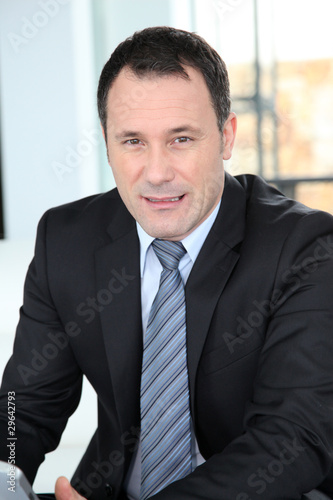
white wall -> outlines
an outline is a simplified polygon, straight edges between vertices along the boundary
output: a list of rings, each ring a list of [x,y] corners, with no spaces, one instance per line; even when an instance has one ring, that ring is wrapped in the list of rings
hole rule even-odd
[[[95,108],[95,97],[91,92],[91,81],[94,82],[93,63],[89,51],[86,58],[86,70],[83,77],[80,57],[87,44],[80,45],[74,35],[76,27],[84,21],[85,8],[75,9],[76,3],[68,0],[16,0],[12,2],[0,1],[1,57],[1,84],[3,183],[5,203],[5,229],[8,240],[33,237],[38,219],[47,208],[84,196],[99,189],[99,176],[95,152],[95,143],[101,140]],[[80,107],[84,95],[86,99],[86,106]],[[80,41],[85,41],[83,32]],[[81,0],[82,7],[87,2]]]

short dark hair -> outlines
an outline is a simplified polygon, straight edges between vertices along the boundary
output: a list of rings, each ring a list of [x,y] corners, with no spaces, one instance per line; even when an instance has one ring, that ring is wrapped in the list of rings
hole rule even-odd
[[[97,95],[99,116],[103,128],[106,133],[107,111],[107,101],[108,93],[115,79],[123,68],[127,67],[139,77],[155,74],[160,76],[174,74],[189,80],[189,77],[184,68],[185,65],[193,67],[201,72],[205,80],[210,93],[213,107],[216,113],[219,128],[222,133],[224,124],[230,113],[230,91],[228,73],[224,62],[216,51],[201,37],[197,34],[169,27],[152,27],[133,33],[135,34],[119,44],[102,70],[99,82]]]

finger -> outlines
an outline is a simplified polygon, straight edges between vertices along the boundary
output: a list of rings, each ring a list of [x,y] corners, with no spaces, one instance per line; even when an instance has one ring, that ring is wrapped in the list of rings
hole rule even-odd
[[[74,490],[70,484],[70,483],[67,478],[63,477],[59,477],[56,482],[55,488],[55,492],[56,500],[86,500]]]

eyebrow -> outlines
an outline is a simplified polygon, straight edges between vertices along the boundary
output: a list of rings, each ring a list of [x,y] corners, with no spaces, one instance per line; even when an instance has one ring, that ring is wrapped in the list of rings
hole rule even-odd
[[[194,127],[190,125],[184,125],[182,126],[181,126],[170,129],[169,129],[165,132],[170,135],[176,134],[189,133],[200,135],[201,131],[200,128]],[[123,140],[130,137],[137,137],[141,135],[142,135],[142,133],[138,131],[134,130],[125,130],[115,135],[115,139],[119,141],[119,140]]]
[[[189,132],[195,134],[199,134],[201,133],[201,129],[197,127],[194,127],[190,125],[186,125],[178,127],[169,130],[167,131],[171,134],[187,133]]]
[[[120,133],[121,134],[116,134],[115,137],[116,140],[122,140],[126,138],[139,136],[141,134],[137,131],[125,130]]]

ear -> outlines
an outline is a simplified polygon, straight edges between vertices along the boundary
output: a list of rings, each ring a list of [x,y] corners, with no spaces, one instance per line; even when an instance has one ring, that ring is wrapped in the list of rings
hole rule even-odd
[[[233,112],[231,112],[224,125],[223,132],[223,139],[224,143],[223,158],[224,160],[228,160],[231,158],[236,134],[237,126],[237,119],[236,114]]]
[[[105,142],[106,142],[106,133],[101,122],[100,123],[100,124],[102,132]]]

